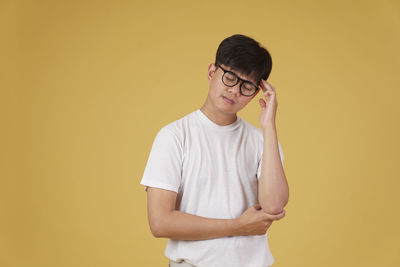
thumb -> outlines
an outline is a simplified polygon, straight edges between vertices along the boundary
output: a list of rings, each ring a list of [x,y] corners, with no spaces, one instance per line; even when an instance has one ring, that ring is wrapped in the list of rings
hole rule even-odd
[[[266,103],[263,99],[259,99],[259,102],[260,106],[262,109],[263,111],[266,107]]]

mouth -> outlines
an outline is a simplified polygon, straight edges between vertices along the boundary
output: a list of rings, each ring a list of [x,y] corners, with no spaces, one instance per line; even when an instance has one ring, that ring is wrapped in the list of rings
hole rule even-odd
[[[223,100],[227,103],[233,105],[235,102],[231,99],[224,96],[222,96]]]

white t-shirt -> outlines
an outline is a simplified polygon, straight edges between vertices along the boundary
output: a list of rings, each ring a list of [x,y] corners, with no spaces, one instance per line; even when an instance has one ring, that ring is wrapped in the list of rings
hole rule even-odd
[[[208,218],[229,219],[237,218],[251,206],[258,202],[258,176],[260,178],[263,148],[263,136],[261,130],[238,117],[234,123],[221,127],[210,119],[199,109],[182,118],[167,125],[160,130],[155,138],[141,182],[143,186],[155,187],[177,192],[177,210],[187,213]],[[266,235],[236,236],[193,241],[168,239],[165,255],[170,259],[176,261],[184,260],[198,267],[265,267],[273,264],[274,259],[270,251]],[[281,160],[283,166],[283,155],[280,143],[278,142]]]

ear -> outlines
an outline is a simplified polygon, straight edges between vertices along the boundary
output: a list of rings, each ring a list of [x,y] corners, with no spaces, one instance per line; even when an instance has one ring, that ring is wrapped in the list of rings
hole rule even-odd
[[[208,68],[207,77],[207,78],[209,82],[212,78],[216,70],[216,67],[214,63],[211,63]]]

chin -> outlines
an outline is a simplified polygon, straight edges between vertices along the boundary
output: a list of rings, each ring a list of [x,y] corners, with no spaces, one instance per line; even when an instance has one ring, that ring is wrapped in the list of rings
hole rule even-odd
[[[218,111],[219,109],[222,113],[231,114],[236,114],[238,112],[235,108],[224,105],[220,105],[218,108]]]

